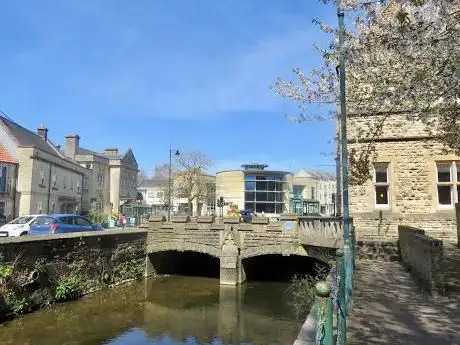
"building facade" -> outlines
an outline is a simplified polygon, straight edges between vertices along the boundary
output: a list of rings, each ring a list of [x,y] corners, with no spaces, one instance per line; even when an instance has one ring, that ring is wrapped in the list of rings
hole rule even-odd
[[[293,189],[293,196],[291,199],[291,212],[306,216],[311,215],[332,216],[336,214],[336,180],[334,176],[325,172],[313,171],[307,171],[302,169],[294,176]]]
[[[118,213],[120,206],[124,203],[136,201],[138,165],[131,149],[120,156],[117,148],[108,148],[104,152],[100,153],[84,148],[80,146],[80,137],[76,134],[66,136],[65,149],[62,151],[66,157],[89,170],[88,187],[88,194],[85,202],[89,210],[98,210],[108,215],[111,213]]]
[[[0,143],[0,216],[5,216],[8,221],[12,220],[17,213],[16,211],[18,206],[16,198],[17,167],[18,167],[17,162]]]
[[[34,133],[17,124],[4,116],[0,116],[0,143],[17,164],[17,175],[15,195],[16,203],[14,218],[19,215],[49,213],[76,213],[84,211],[83,203],[88,185],[89,170],[66,158],[48,138],[48,130],[42,126]]]
[[[454,204],[460,200],[460,157],[450,153],[446,153],[442,144],[437,141],[423,123],[408,119],[405,114],[393,114],[386,119],[381,135],[375,141],[374,163],[371,169],[371,178],[361,185],[350,186],[350,213],[353,218],[358,238],[397,238],[397,225],[408,225],[422,228],[432,237],[448,240],[456,240],[456,226]],[[381,116],[348,116],[349,138],[349,149],[355,149],[359,152],[367,148],[370,139],[358,135],[372,121],[381,121]]]
[[[290,207],[290,198],[293,188],[293,176],[290,172],[265,170],[268,166],[264,164],[243,164],[241,170],[220,171],[216,175],[216,194],[217,198],[223,197],[225,204],[223,211],[225,215],[231,204],[237,205],[240,210],[246,210],[261,214],[268,216],[276,216],[289,211]]]

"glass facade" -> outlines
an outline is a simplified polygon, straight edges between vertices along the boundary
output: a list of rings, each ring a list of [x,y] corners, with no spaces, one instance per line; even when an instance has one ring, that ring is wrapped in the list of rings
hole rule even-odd
[[[255,174],[247,174],[245,177],[245,210],[260,213],[262,212],[267,213],[284,213],[285,192],[284,190],[286,182],[283,175]]]

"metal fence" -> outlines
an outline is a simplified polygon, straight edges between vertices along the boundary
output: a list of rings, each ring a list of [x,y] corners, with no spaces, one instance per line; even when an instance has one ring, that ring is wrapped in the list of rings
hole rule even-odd
[[[317,297],[316,297],[314,309],[317,313],[316,318],[317,322],[316,327],[316,345],[343,345],[347,344],[347,318],[351,310],[353,294],[352,288],[353,284],[353,273],[355,269],[356,243],[355,229],[352,226],[349,243],[345,243],[344,250],[340,249],[336,250],[336,288],[334,292],[329,282],[318,282],[315,287]],[[336,318],[336,331],[334,337],[334,313]],[[347,264],[351,266],[347,269]]]

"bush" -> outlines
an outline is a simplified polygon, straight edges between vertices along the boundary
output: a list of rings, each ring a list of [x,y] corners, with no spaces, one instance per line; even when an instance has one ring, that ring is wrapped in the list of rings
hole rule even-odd
[[[90,220],[91,220],[93,224],[99,224],[106,223],[108,220],[108,216],[103,213],[102,211],[98,210],[93,210],[88,213],[88,216]]]
[[[138,279],[142,277],[144,273],[145,268],[143,263],[139,263],[137,260],[133,259],[130,260],[124,263],[120,270],[120,274],[123,279]]]
[[[9,264],[4,264],[0,265],[0,278],[6,278],[10,277],[13,273],[13,265]]]
[[[27,298],[21,298],[16,300],[15,300],[13,304],[13,312],[18,315],[24,314],[29,312],[32,310],[32,306],[29,299]]]
[[[322,281],[328,276],[329,269],[326,265],[315,265],[315,275],[312,276],[308,275],[296,275],[292,278],[291,283],[288,290],[291,296],[291,304],[296,311],[298,317],[302,316],[303,318],[309,312],[312,305],[315,300],[316,294],[315,290],[315,286],[317,282]]]
[[[56,301],[60,302],[75,299],[81,296],[82,294],[81,282],[78,278],[74,277],[64,277],[59,280],[56,287],[55,296]]]

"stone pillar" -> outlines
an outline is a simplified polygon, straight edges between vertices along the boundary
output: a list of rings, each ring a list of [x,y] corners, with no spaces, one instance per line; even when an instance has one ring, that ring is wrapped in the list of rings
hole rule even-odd
[[[179,230],[185,230],[186,224],[187,223],[189,222],[190,218],[189,216],[172,216],[171,219],[171,221],[174,227],[174,230],[178,231]]]
[[[163,221],[163,216],[151,215],[148,222],[149,222],[149,230],[154,230],[152,231],[158,230],[161,228]]]
[[[239,218],[224,218],[224,229],[221,233],[221,239],[220,276],[220,285],[231,285],[235,286],[244,282],[246,278],[244,270],[242,266],[240,255],[239,243],[237,227],[239,223]]]
[[[285,231],[288,232],[297,233],[298,231],[298,216],[295,214],[282,214],[280,218],[280,221],[283,232]]]

